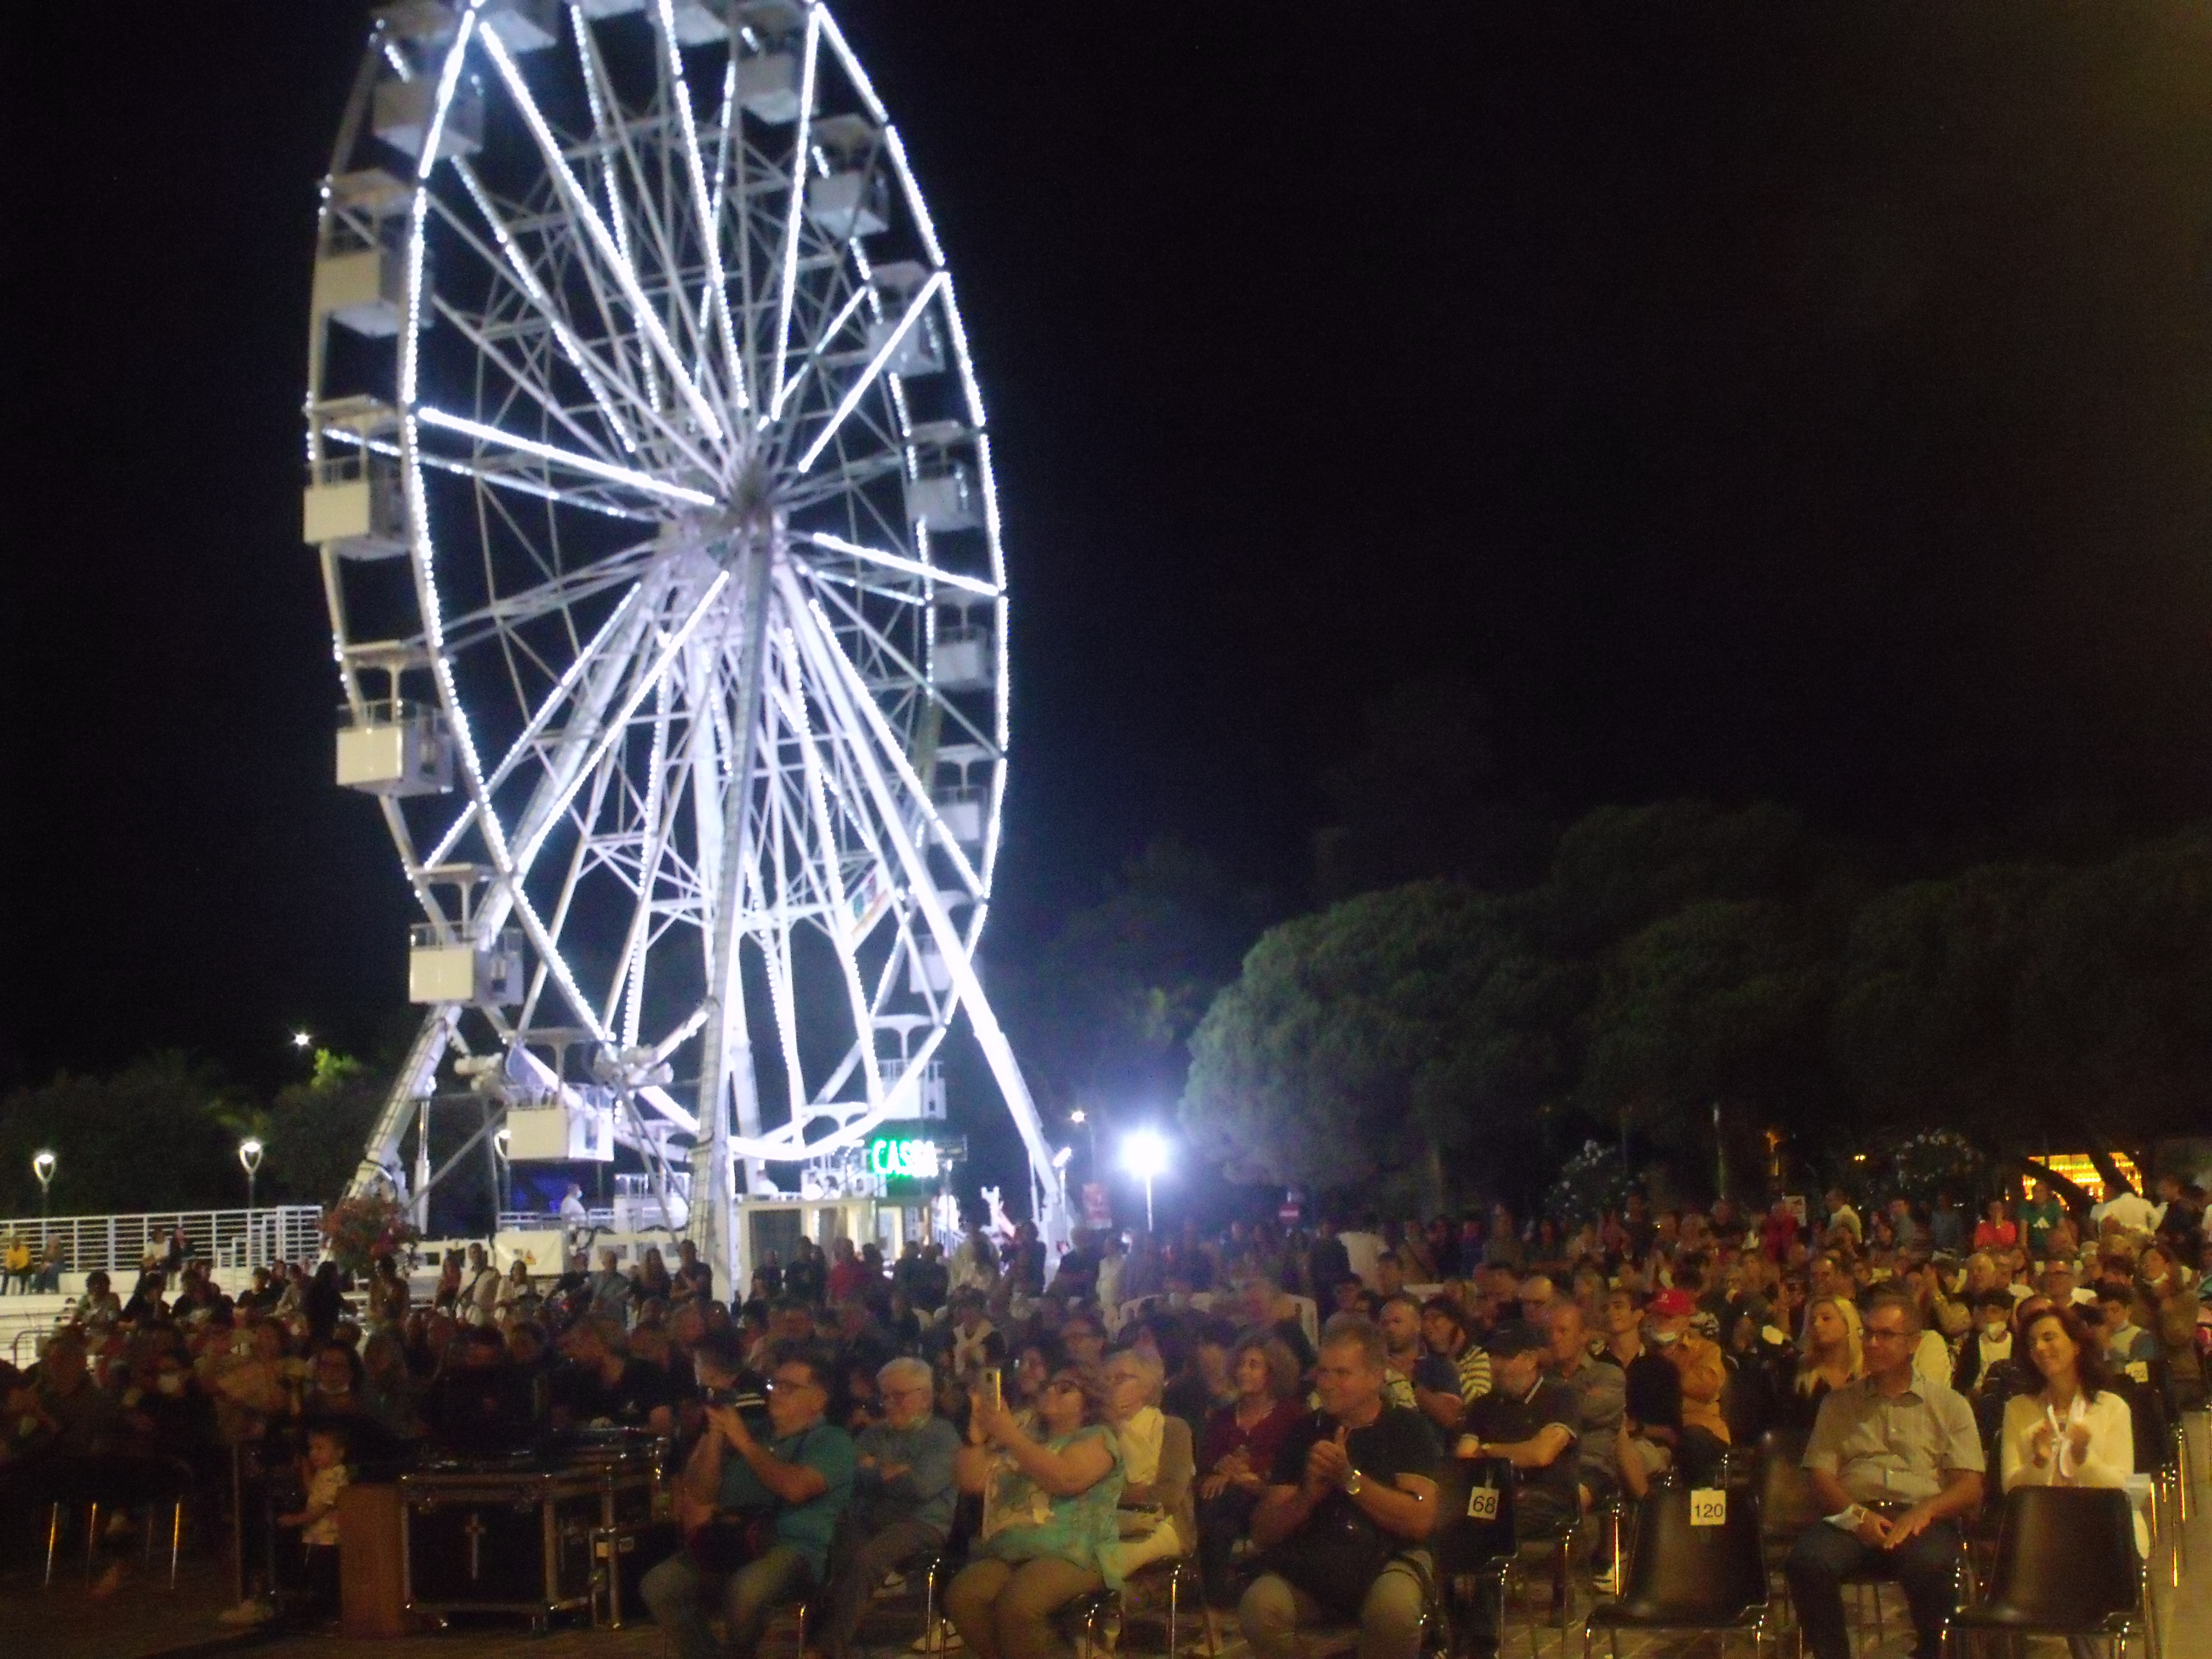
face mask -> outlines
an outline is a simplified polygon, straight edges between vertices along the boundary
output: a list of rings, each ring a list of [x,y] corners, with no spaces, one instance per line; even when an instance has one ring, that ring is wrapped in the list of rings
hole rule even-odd
[[[1654,1329],[1650,1334],[1651,1340],[1657,1346],[1663,1347],[1671,1346],[1677,1342],[1680,1333],[1669,1329]]]

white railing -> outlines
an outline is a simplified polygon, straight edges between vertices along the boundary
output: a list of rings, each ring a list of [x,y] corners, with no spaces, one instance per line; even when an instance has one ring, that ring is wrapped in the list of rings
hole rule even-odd
[[[183,1228],[191,1257],[230,1267],[246,1267],[277,1260],[313,1262],[322,1252],[320,1206],[281,1206],[246,1209],[0,1219],[0,1242],[20,1237],[33,1242],[35,1259],[42,1260],[48,1241],[61,1240],[64,1270],[81,1273],[103,1269],[112,1274],[136,1272],[148,1255],[166,1255],[172,1231]],[[128,1294],[128,1286],[118,1284],[118,1294]]]
[[[571,1224],[556,1212],[501,1211],[498,1216],[498,1228],[501,1232],[568,1230]],[[610,1230],[615,1226],[615,1212],[611,1208],[592,1208],[586,1211],[586,1218],[580,1227]]]

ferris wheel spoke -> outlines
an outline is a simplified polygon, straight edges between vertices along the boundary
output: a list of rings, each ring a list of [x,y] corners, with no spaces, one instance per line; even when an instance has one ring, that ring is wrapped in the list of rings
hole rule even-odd
[[[1001,585],[903,556],[866,546],[827,532],[810,531],[794,531],[794,536],[821,550],[987,598],[999,598],[1003,591]]]
[[[486,33],[487,53],[538,144],[544,167],[608,272],[613,276],[636,320],[710,444],[724,443],[727,436],[722,423],[688,372],[658,314],[641,290],[635,271],[622,256],[592,203],[575,177],[517,65],[495,33]]]
[[[621,148],[635,168],[635,156],[628,155],[626,127],[618,129],[619,141],[610,139],[611,123],[605,105],[615,95],[599,64],[594,39],[584,12],[579,8],[570,11],[570,20],[582,79],[592,121],[601,148],[600,182],[605,196],[608,217],[617,249],[624,263],[635,264],[617,167],[608,159],[613,149]],[[662,403],[658,377],[650,351],[641,352],[639,362],[647,403],[657,409]],[[596,273],[587,270],[587,277],[611,337],[621,334]]]
[[[514,360],[501,345],[486,336],[475,319],[440,295],[432,295],[433,309],[465,338],[483,358],[495,366],[511,385],[537,404],[547,417],[564,428],[585,450],[611,464],[613,460],[601,434],[591,430],[538,375]]]
[[[880,1099],[883,1091],[873,1042],[873,1020],[860,975],[847,890],[843,881],[822,760],[805,706],[797,649],[788,623],[779,631],[781,682],[778,689],[784,717],[796,740],[801,766],[801,783],[811,813],[807,819],[814,832],[813,853],[828,890],[830,915],[824,928],[837,961],[865,1068],[865,1085],[868,1099]]]
[[[517,839],[516,868],[526,872],[556,823],[567,810],[583,777],[595,769],[608,751],[620,738],[641,704],[679,658],[688,640],[711,611],[731,579],[726,570],[718,573],[678,627],[666,639],[648,667],[634,678],[617,712],[600,732],[574,775],[538,807],[542,817]]]
[[[675,111],[681,136],[714,310],[701,309],[702,330],[711,331],[719,321],[724,365],[732,394],[739,410],[750,407],[748,389],[738,358],[721,257],[720,226],[716,204],[710,202],[690,93],[677,33],[672,0],[659,0],[659,37],[665,45],[666,69],[673,86]]]
[[[714,470],[708,456],[631,379],[625,366],[607,361],[584,338],[523,252],[521,240],[467,162],[457,160],[453,167],[474,208],[493,234],[499,256],[484,248],[474,230],[442,198],[433,197],[431,206],[447,228],[471,249],[488,271],[507,281],[543,319],[626,452],[636,453],[640,441],[622,410],[625,407],[654,429],[674,453],[682,454],[705,472]],[[611,337],[618,333],[601,300],[603,316],[610,325]],[[597,295],[596,272],[586,270]]]
[[[731,374],[742,409],[751,406],[751,376],[744,338],[729,302],[729,280],[721,253],[724,216],[727,202],[727,185],[732,165],[734,125],[738,118],[736,94],[739,55],[733,48],[726,55],[721,87],[711,188],[706,221],[708,238],[714,251],[714,265],[706,276],[720,293],[720,313],[726,334]],[[740,226],[737,240],[742,248],[743,229]]]
[[[908,805],[927,823],[968,891],[981,896],[982,882],[939,813],[930,793],[914,772],[903,750],[890,732],[872,696],[838,641],[828,619],[817,605],[798,591],[797,580],[787,570],[779,573],[779,580],[788,585],[787,605],[803,607],[803,616],[793,617],[793,632],[816,662],[817,672],[831,696],[857,729],[848,729],[844,738],[872,793],[884,760],[908,793]],[[896,823],[890,827],[895,840],[903,836]],[[897,815],[880,801],[879,808],[890,817]]]
[[[866,638],[870,650],[919,690],[925,690],[934,706],[949,716],[975,741],[991,750],[1003,748],[1002,743],[981,731],[959,705],[946,699],[926,678],[918,667],[860,611],[833,589],[823,596],[836,604],[847,620],[846,626]],[[881,719],[878,707],[872,695],[867,700],[869,709]]]
[[[780,409],[783,399],[798,272],[798,253],[809,167],[811,114],[816,92],[821,33],[825,15],[819,6],[808,6],[803,47],[796,131],[792,153],[791,174],[779,273],[779,299],[774,336],[773,389],[769,403]]]
[[[659,887],[661,859],[667,845],[672,792],[667,775],[667,750],[672,717],[672,676],[665,676],[655,689],[653,740],[647,763],[647,795],[641,817],[644,838],[640,858],[641,902],[635,908],[611,983],[602,1017],[611,1028],[617,1022],[617,1004],[621,1004],[621,1028],[625,1046],[635,1046],[641,1017],[646,949],[651,937],[654,894]]]
[[[508,848],[541,839],[561,817],[586,768],[587,743],[605,727],[607,712],[622,692],[666,592],[662,581],[633,610],[603,651],[582,659],[584,669],[580,683],[567,694],[571,717],[556,744],[539,756],[544,769],[516,819],[516,833],[511,839],[492,802],[491,793],[480,781],[476,793],[482,805],[476,824],[495,860],[503,871],[518,868]]]
[[[423,424],[507,450],[512,453],[614,483],[655,499],[697,507],[714,507],[717,498],[704,491],[667,481],[635,469],[617,465],[592,455],[578,453],[427,404],[418,404],[413,413]],[[455,457],[442,458],[491,482],[505,475],[497,470],[471,467]]]
[[[707,385],[708,301],[702,295],[701,309],[693,310],[681,275],[682,264],[672,231],[672,216],[654,202],[653,183],[639,155],[630,122],[623,113],[617,94],[582,10],[571,12],[585,87],[602,154],[603,176],[610,222],[620,254],[635,269],[638,264],[620,180],[626,171],[645,234],[657,251],[672,313],[697,349],[692,360],[694,376],[703,389]],[[644,362],[649,389],[658,402],[649,356]],[[618,153],[624,165],[618,168],[611,158]],[[690,118],[688,106],[683,112],[687,125]]]
[[[810,375],[819,368],[830,345],[844,331],[863,304],[870,301],[872,290],[866,283],[857,285],[833,319],[816,335],[813,345],[795,371],[790,374],[784,385],[782,394],[773,409],[762,413],[757,429],[763,430],[783,416],[786,408],[806,384]]]
[[[511,639],[517,629],[550,616],[571,614],[575,606],[609,590],[635,581],[641,568],[658,556],[658,550],[648,544],[572,571],[550,574],[534,587],[518,591],[471,611],[455,613],[446,623],[445,633],[449,652],[460,655],[491,638]]]
[[[781,824],[771,823],[771,833],[761,837],[749,875],[757,911],[769,919],[761,946],[771,995],[771,1006],[786,1074],[787,1107],[793,1124],[803,1122],[807,1105],[802,1064],[798,1046],[796,1004],[793,994],[790,923],[780,900],[788,890],[782,864]],[[772,792],[770,818],[781,818],[780,805]],[[776,866],[772,876],[760,866],[763,855]]]
[[[570,701],[591,669],[604,663],[610,644],[639,607],[642,589],[634,587],[618,604],[587,646],[579,653],[532,712],[497,764],[483,781],[483,797],[487,799],[498,791],[535,747],[555,714]],[[479,810],[477,799],[471,799],[459,812],[425,862],[434,866],[447,862]]]
[[[832,414],[797,462],[796,471],[803,475],[809,471],[909,335],[945,286],[944,272],[935,271],[918,288],[896,326],[872,355],[864,370],[847,389]]]

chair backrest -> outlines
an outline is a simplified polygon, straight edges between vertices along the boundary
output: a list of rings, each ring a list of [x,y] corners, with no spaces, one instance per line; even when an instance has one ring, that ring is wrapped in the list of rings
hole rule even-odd
[[[1622,1601],[1647,1620],[1730,1620],[1769,1599],[1758,1503],[1748,1492],[1677,1486],[1650,1492],[1638,1504],[1636,1530]],[[1709,1511],[1715,1504],[1723,1506],[1722,1518],[1714,1522]]]
[[[2136,1474],[2156,1475],[2165,1466],[2169,1434],[2164,1406],[2154,1387],[2125,1376],[2116,1377],[2112,1386],[2128,1401],[2132,1421]]]
[[[1759,1473],[1756,1484],[1763,1526],[1771,1537],[1794,1536],[1821,1518],[1822,1508],[1802,1462],[1808,1437],[1803,1431],[1771,1430],[1759,1442]]]
[[[1486,1457],[1454,1462],[1440,1485],[1440,1498],[1445,1507],[1442,1522],[1431,1537],[1439,1575],[1445,1577],[1480,1570],[1485,1564],[1511,1559],[1519,1548],[1514,1501],[1514,1469],[1504,1458]],[[1492,1494],[1478,1504],[1472,1501],[1478,1491]]]
[[[2140,1604],[2141,1566],[2136,1553],[2132,1512],[2124,1492],[2115,1489],[2022,1486],[2008,1493],[2000,1530],[1996,1565],[1986,1600],[2012,1608],[2023,1623],[2064,1630],[2092,1629],[2112,1614],[2133,1612]]]

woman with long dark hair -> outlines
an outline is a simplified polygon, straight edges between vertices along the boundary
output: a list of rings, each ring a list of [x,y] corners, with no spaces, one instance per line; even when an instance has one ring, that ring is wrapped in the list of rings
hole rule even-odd
[[[2024,1346],[2041,1386],[2006,1402],[2001,1446],[2001,1474],[2005,1491],[2026,1485],[2123,1487],[2135,1468],[2132,1418],[2128,1401],[2112,1384],[2100,1345],[2072,1310],[2051,1304],[2027,1318],[2014,1346]]]

